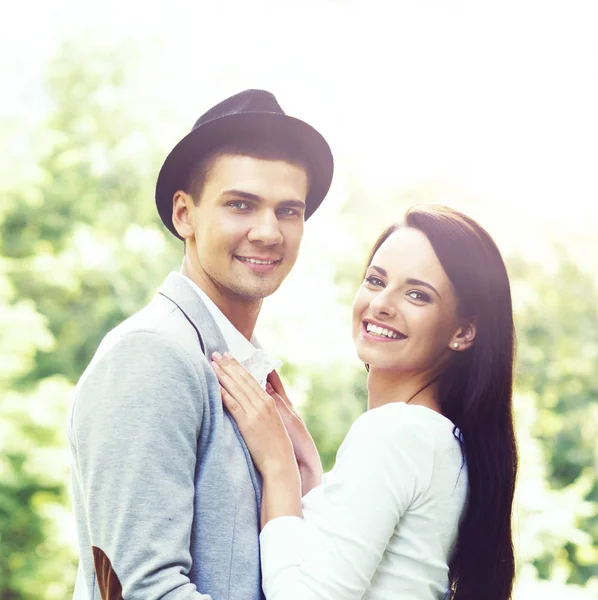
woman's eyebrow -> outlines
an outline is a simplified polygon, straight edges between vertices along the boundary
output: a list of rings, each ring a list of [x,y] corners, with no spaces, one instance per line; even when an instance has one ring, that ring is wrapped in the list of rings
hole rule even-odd
[[[386,270],[382,268],[372,264],[370,264],[370,268],[374,269],[382,275],[386,277],[387,275],[387,274]]]
[[[404,281],[409,285],[416,285],[423,286],[428,288],[432,291],[441,299],[441,296],[434,286],[429,283],[419,279],[413,278],[408,278]],[[381,274],[382,276],[386,277],[388,276],[387,272],[384,268],[371,264],[368,267],[374,270]]]
[[[434,286],[429,283],[426,282],[418,279],[412,278],[407,278],[406,283],[410,285],[417,285],[426,287],[433,291],[438,297],[438,298],[442,298],[441,297],[439,293]]]

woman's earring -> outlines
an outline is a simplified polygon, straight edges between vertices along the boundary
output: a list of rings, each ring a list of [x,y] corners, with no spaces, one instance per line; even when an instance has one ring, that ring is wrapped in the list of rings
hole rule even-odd
[[[456,342],[452,344],[452,346],[455,350],[459,348],[459,343]]]

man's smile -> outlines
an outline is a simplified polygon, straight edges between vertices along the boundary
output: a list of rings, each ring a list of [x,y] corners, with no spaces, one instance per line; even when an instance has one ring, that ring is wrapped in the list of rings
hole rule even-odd
[[[270,258],[266,257],[255,257],[239,256],[235,255],[235,259],[247,266],[250,270],[257,272],[267,272],[273,270],[281,261],[281,259]]]

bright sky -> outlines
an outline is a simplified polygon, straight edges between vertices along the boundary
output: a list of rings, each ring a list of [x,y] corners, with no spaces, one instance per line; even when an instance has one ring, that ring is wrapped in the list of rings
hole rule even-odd
[[[402,189],[426,180],[441,180],[475,194],[483,203],[498,205],[489,212],[515,220],[538,216],[563,225],[598,216],[598,5],[594,0],[440,1],[405,1],[247,0],[202,2],[177,0],[162,2],[107,0],[100,2],[23,0],[5,10],[0,27],[0,69],[7,86],[0,100],[0,114],[29,109],[35,98],[23,103],[23,91],[31,89],[58,41],[69,35],[106,44],[126,38],[135,41],[146,58],[140,65],[157,96],[167,99],[186,130],[201,112],[225,96],[247,87],[266,87],[276,93],[284,109],[316,124],[329,137],[339,163],[339,185],[348,172],[373,191]]]
[[[598,223],[598,3],[593,0],[412,1],[238,0],[205,2],[176,0],[165,2],[110,0],[92,3],[79,0],[21,1],[4,10],[0,28],[0,68],[4,92],[0,97],[0,118],[37,114],[45,105],[37,87],[45,65],[60,40],[73,35],[87,44],[107,45],[128,38],[140,51],[139,77],[146,96],[168,105],[181,131],[166,130],[162,136],[165,154],[207,108],[230,94],[249,87],[263,87],[274,91],[285,111],[311,122],[325,134],[335,152],[337,168],[331,196],[308,230],[307,258],[297,272],[312,273],[318,257],[323,281],[329,275],[320,256],[343,251],[342,232],[337,231],[333,212],[356,182],[368,212],[368,199],[389,197],[426,184],[439,191],[434,198],[470,213],[487,227],[505,251],[540,257],[547,240],[559,240],[588,268],[598,267],[598,252],[594,232]],[[380,213],[379,228],[397,216]]]

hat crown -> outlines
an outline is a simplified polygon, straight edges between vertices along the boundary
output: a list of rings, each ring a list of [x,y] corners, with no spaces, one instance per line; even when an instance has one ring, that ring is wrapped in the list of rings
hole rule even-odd
[[[210,109],[199,118],[193,126],[192,131],[208,122],[227,116],[240,113],[272,113],[285,114],[272,93],[264,90],[254,89],[249,89],[236,94],[222,101]]]

